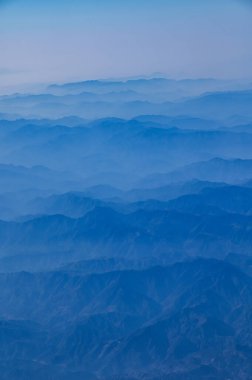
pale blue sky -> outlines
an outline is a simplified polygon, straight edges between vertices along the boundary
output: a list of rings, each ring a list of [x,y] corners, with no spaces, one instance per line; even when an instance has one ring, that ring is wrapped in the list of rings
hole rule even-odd
[[[43,82],[59,82],[92,78],[123,77],[151,74],[155,72],[160,72],[174,78],[195,77],[252,78],[252,9],[249,5],[250,1],[228,0],[63,0],[0,0],[0,77],[2,85]]]

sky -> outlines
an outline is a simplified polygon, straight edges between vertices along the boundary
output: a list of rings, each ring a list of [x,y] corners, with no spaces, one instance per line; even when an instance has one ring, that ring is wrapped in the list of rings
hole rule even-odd
[[[0,0],[0,86],[24,86],[28,84],[62,82],[100,78],[114,78],[159,75],[163,75],[172,78],[194,78],[203,77],[252,79],[252,1],[248,0],[42,0]]]

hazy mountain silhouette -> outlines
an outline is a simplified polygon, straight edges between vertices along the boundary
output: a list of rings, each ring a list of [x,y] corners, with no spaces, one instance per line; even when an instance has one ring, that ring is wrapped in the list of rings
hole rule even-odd
[[[251,322],[252,284],[251,228],[252,224],[252,93],[250,84],[209,79],[177,80],[156,78],[128,80],[97,80],[48,86],[44,93],[14,94],[0,97],[0,370],[3,380],[217,380],[249,380],[252,376],[252,326]]]

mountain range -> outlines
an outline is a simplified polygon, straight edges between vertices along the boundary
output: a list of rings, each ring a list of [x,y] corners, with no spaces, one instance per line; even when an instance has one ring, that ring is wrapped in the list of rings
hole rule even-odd
[[[2,380],[173,380],[250,380],[252,376],[252,168],[252,83],[211,79],[179,80],[155,78],[128,80],[95,80],[45,86],[44,91],[0,96],[0,371]]]

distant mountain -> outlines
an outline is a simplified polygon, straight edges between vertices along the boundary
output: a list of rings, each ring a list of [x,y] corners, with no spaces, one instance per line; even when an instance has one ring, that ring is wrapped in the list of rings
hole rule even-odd
[[[71,191],[82,191],[86,188],[101,185],[106,185],[126,190],[138,187],[140,179],[158,173],[168,173],[176,171],[181,167],[219,157],[224,157],[228,160],[238,157],[248,161],[251,157],[252,134],[232,132],[232,128],[209,130],[204,128],[204,122],[198,122],[200,130],[187,129],[187,117],[180,120],[179,129],[172,124],[166,126],[148,121],[132,120],[126,120],[111,118],[82,123],[78,126],[72,127],[56,124],[46,120],[29,122],[17,121],[17,126],[13,123],[10,129],[6,126],[1,129],[2,137],[0,143],[0,161],[5,164],[22,165],[27,167],[38,166],[44,166],[56,171],[65,172],[66,181],[73,177],[77,180]],[[151,178],[154,187],[160,187],[168,183],[157,183]],[[56,192],[60,193],[66,189],[59,185]],[[182,180],[179,176],[176,181],[187,181],[188,176]],[[225,177],[217,179],[225,183]],[[146,187],[143,183],[140,187]],[[195,176],[188,179],[198,178]]]
[[[252,212],[252,189],[243,187],[233,186],[227,186],[223,187],[211,188],[206,188],[202,190],[200,194],[186,195],[169,202],[169,207],[185,212],[196,213],[203,213],[203,215],[206,211],[209,213],[214,212],[218,212],[222,210],[229,213],[246,214],[250,215]]]
[[[144,93],[156,92],[155,93],[165,92],[167,96],[176,95],[178,98],[178,93],[182,97],[202,94],[208,91],[224,91],[228,89],[240,89],[249,88],[250,84],[240,84],[233,81],[227,81],[211,79],[192,79],[176,80],[159,77],[155,78],[143,78],[119,80],[93,80],[55,85],[48,86],[48,92],[55,94],[78,94],[85,91],[101,94],[112,91],[119,93],[126,91],[138,91]]]
[[[244,133],[252,133],[252,125],[250,124],[245,124],[243,125],[233,126],[231,130],[233,131],[231,132]]]
[[[79,218],[83,216],[97,207],[106,207],[107,203],[100,201],[101,200],[86,197],[84,193],[63,193],[65,194],[53,195],[48,198],[38,198],[34,200],[28,205],[28,209],[33,210],[33,213],[50,215],[61,214],[70,217],[75,218]]]
[[[61,172],[57,172],[45,167],[41,166],[26,167],[22,166],[10,165],[4,164],[0,164],[0,187],[2,193],[7,192],[18,190],[22,191],[22,190],[35,188],[44,189],[54,189],[60,186],[67,186],[68,180],[65,179],[65,173]]]
[[[244,182],[251,178],[252,168],[252,160],[248,160],[236,159],[228,160],[219,158],[215,158],[208,161],[194,163],[172,172],[165,174],[156,174],[147,178],[141,182],[142,186],[147,186],[148,184],[152,187],[157,186],[161,186],[171,182],[188,181],[195,179],[203,181],[224,182],[232,184]]]
[[[51,118],[56,119],[74,116],[86,119],[109,117],[134,118],[140,115],[175,116],[186,115],[190,117],[208,119],[212,120],[214,115],[215,120],[223,120],[233,117],[248,118],[252,117],[250,105],[252,97],[251,84],[242,85],[234,82],[227,82],[212,80],[185,80],[177,81],[161,78],[145,79],[122,81],[88,81],[51,86],[47,89],[47,93],[39,94],[17,94],[0,97],[0,114],[14,114],[26,118]]]
[[[120,190],[107,186],[99,186],[85,189],[85,192],[71,192],[45,197],[35,198],[26,204],[27,213],[32,213],[23,217],[32,219],[32,215],[50,215],[61,214],[73,218],[79,218],[83,216],[88,212],[98,207],[110,207],[116,211],[128,213],[142,209],[147,210],[160,210],[169,209],[170,205],[167,201],[178,197],[185,194],[195,194],[200,193],[202,189],[209,188],[221,187],[225,184],[200,181],[195,180],[185,183],[178,183],[159,188],[149,189],[138,189],[127,191]]]
[[[200,209],[190,213],[186,210],[178,211],[168,204],[164,208],[161,203],[160,208],[143,205],[136,211],[131,213],[119,212],[109,208],[96,208],[86,214],[82,218],[76,219],[69,218],[61,215],[43,216],[21,222],[0,222],[0,245],[3,259],[16,257],[17,262],[23,258],[36,257],[42,268],[50,258],[51,266],[78,260],[103,257],[125,257],[138,260],[142,257],[148,257],[165,258],[169,263],[186,257],[197,256],[223,258],[232,252],[247,254],[251,243],[250,224],[251,226],[252,215],[241,215],[222,212],[208,213],[202,213]]]
[[[63,84],[64,85],[53,85],[49,86],[48,90],[52,92],[61,93],[79,93],[83,91],[90,91],[98,93],[103,93],[109,91],[115,91],[119,92],[124,91],[131,91],[137,89],[143,91],[151,91],[155,90],[157,91],[166,90],[171,91],[178,90],[187,89],[191,87],[191,89],[205,89],[208,87],[215,88],[219,86],[227,85],[229,84],[223,82],[210,79],[194,80],[185,80],[177,81],[169,79],[161,78],[153,78],[151,79],[140,79],[120,81],[98,80],[94,80],[79,82]]]
[[[176,198],[183,195],[190,194],[196,194],[200,192],[205,188],[212,188],[221,187],[225,186],[225,183],[204,181],[196,180],[194,179],[187,182],[181,182],[171,183],[165,186],[149,188],[145,188],[133,189],[127,192],[122,192],[117,196],[120,198],[132,201],[141,201],[153,199],[153,200],[168,201]]]
[[[193,130],[213,130],[217,129],[224,128],[221,122],[209,119],[205,119],[193,117],[185,116],[170,117],[161,115],[162,116],[156,115],[142,115],[135,119],[143,123],[152,123],[164,128],[170,127],[172,126],[177,128]],[[241,128],[240,132],[248,131],[244,127],[244,130]],[[236,128],[233,129],[236,130]]]
[[[250,117],[252,117],[251,105],[252,99],[252,92],[250,88],[249,90],[243,91],[212,92],[186,101],[175,106],[173,112],[193,116],[211,118],[213,114],[215,118],[222,120],[229,117],[239,115]]]

